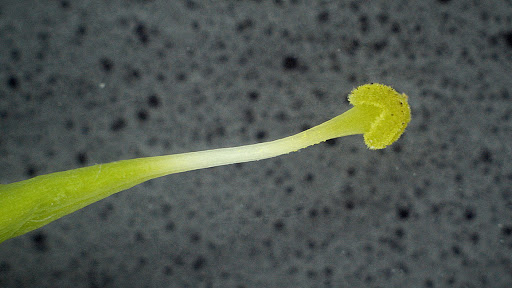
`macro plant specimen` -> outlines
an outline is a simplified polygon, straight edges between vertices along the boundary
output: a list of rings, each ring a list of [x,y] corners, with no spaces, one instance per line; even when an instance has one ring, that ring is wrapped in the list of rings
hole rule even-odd
[[[342,114],[317,126],[311,128],[298,134],[273,141],[243,146],[161,156],[132,159],[97,165],[39,176],[26,180],[9,184],[0,184],[0,242],[29,232],[97,201],[151,179],[170,174],[217,166],[260,160],[286,154],[331,139],[354,134],[363,134],[365,142],[369,149],[382,149],[396,141],[404,131],[411,117],[407,96],[399,93],[389,86],[371,83],[363,85],[353,90],[349,96],[349,101],[354,107]]]

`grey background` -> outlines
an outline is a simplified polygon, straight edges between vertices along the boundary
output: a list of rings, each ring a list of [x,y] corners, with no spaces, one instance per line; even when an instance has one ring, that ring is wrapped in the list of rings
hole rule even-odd
[[[413,119],[401,140],[383,151],[367,151],[360,136],[345,137],[274,159],[172,175],[151,181],[94,204],[28,234],[0,244],[0,287],[510,287],[512,280],[512,198],[511,136],[512,1],[285,1],[19,1],[0,1],[0,183],[8,183],[47,173],[117,160],[263,142],[287,136],[322,122],[350,108],[345,97],[354,87],[369,82],[385,83],[409,95]]]

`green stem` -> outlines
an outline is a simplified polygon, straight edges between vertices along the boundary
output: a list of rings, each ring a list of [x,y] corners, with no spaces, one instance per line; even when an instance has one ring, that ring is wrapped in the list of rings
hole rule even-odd
[[[170,174],[205,168],[264,159],[286,154],[334,138],[356,134],[362,134],[369,130],[372,122],[379,114],[379,110],[373,107],[363,105],[359,107],[354,107],[348,111],[324,123],[292,136],[273,141],[250,145],[154,157],[140,158],[96,165],[77,169],[49,174],[10,184],[0,185],[0,242],[29,232],[97,201],[151,179]]]

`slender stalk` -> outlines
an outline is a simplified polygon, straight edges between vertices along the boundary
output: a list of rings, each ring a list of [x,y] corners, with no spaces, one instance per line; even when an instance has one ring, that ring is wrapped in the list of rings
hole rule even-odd
[[[53,173],[10,184],[0,185],[0,242],[13,237],[29,232],[97,201],[151,179],[170,174],[205,168],[264,159],[286,154],[330,139],[348,135],[361,134],[368,130],[371,122],[360,121],[363,114],[373,113],[376,117],[379,111],[357,107],[324,123],[292,136],[273,141],[243,146],[161,156],[132,159],[97,165],[66,171]]]

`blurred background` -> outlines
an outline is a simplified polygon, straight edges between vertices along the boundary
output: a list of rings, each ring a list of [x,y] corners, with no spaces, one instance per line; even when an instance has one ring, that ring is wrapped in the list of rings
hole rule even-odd
[[[472,1],[314,1],[296,0],[210,1],[188,0],[39,1],[5,0],[0,2],[0,183],[19,181],[43,174],[124,159],[232,146],[268,141],[294,134],[329,119],[351,108],[345,98],[354,87],[370,82],[384,83],[408,95],[413,117],[403,137],[385,151],[366,150],[361,136],[344,137],[274,159],[177,174],[153,180],[108,198],[25,235],[0,244],[0,287],[510,287],[512,283],[512,157],[511,138],[512,2],[508,0]]]

